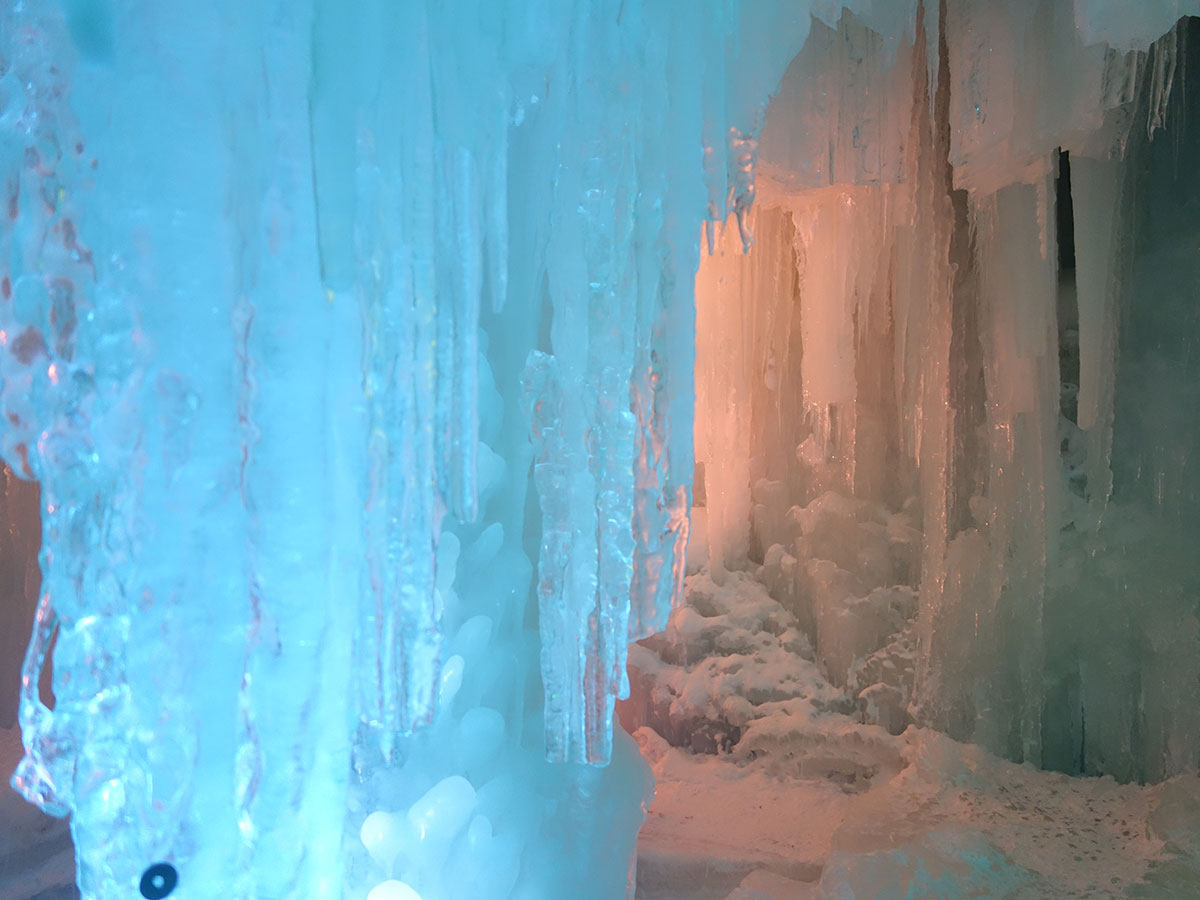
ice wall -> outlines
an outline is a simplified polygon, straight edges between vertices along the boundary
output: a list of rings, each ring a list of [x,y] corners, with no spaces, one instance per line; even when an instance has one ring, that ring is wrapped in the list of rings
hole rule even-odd
[[[1183,8],[1150,6],[1134,17],[1088,4],[948,2],[923,12],[919,27],[887,34],[852,13],[815,28],[768,107],[761,148],[754,251],[735,263],[731,244],[702,259],[697,281],[698,359],[720,360],[698,370],[697,457],[705,470],[707,541],[713,567],[761,563],[760,576],[807,628],[828,674],[856,694],[865,717],[898,730],[913,718],[1013,758],[1070,771],[1152,780],[1192,767],[1200,756],[1194,712],[1196,562],[1175,550],[1197,538],[1188,512],[1197,437],[1190,416],[1194,260],[1170,248],[1193,239],[1190,92],[1179,76],[1192,58],[1189,21],[1172,28]],[[884,627],[878,591],[919,588],[916,620]],[[746,405],[735,414],[720,402],[731,395]]]
[[[72,817],[84,896],[125,898],[170,865],[179,897],[615,897],[626,891],[649,781],[631,742],[611,729],[612,699],[625,691],[625,643],[656,630],[680,593],[693,461],[693,367],[698,364],[711,541],[718,567],[760,552],[845,679],[902,673],[871,696],[910,698],[923,720],[1035,762],[1043,752],[1045,659],[1087,705],[1105,690],[1090,651],[1055,655],[1046,616],[1064,522],[1097,530],[1125,472],[1132,503],[1160,522],[1171,491],[1193,483],[1189,452],[1156,416],[1151,444],[1120,430],[1121,409],[1149,409],[1165,325],[1151,317],[1121,356],[1126,383],[1110,375],[1127,294],[1113,248],[1124,246],[1128,135],[1169,125],[1182,34],[1138,52],[1181,9],[1164,2],[1135,15],[1099,4],[948,2],[937,16],[915,3],[699,3],[683,14],[668,0],[518,3],[183,3],[30,0],[0,8],[0,149],[5,225],[0,234],[0,451],[17,474],[40,482],[43,589],[19,699],[26,754],[13,783],[35,803]],[[1077,278],[1081,494],[1070,500],[1059,440],[1053,150],[1079,157],[1078,261],[1101,260]],[[1165,672],[1140,667],[1142,648],[1122,656],[1145,683],[1105,733],[1129,735],[1088,766],[1110,769],[1114,755],[1153,775],[1141,710]],[[883,588],[921,583],[921,613],[905,639],[922,650],[915,676],[877,627]],[[1188,756],[1191,738],[1170,704],[1151,704],[1164,771]],[[701,337],[695,346],[694,280],[706,216],[705,265],[726,279],[700,291]],[[39,675],[54,641],[54,709],[38,698]],[[1146,641],[1171,638],[1166,612]],[[1189,378],[1185,340],[1172,372]],[[778,100],[760,145],[765,100]]]
[[[1196,540],[1197,443],[1195,345],[1196,261],[1182,245],[1193,243],[1197,183],[1193,166],[1182,162],[1196,155],[1196,93],[1185,78],[1176,82],[1161,108],[1161,130],[1131,134],[1127,168],[1071,169],[1072,194],[1090,205],[1091,225],[1076,211],[1076,281],[1080,291],[1080,412],[1072,498],[1077,523],[1107,498],[1099,527],[1082,527],[1062,537],[1062,575],[1053,582],[1049,602],[1065,609],[1072,590],[1090,594],[1095,614],[1082,621],[1061,616],[1047,620],[1047,635],[1053,635],[1065,650],[1050,668],[1054,701],[1071,713],[1046,722],[1047,752],[1061,768],[1069,761],[1086,772],[1108,771],[1122,778],[1157,779],[1195,765],[1200,722],[1196,713],[1197,641],[1196,597],[1200,584],[1193,548]],[[1196,20],[1188,20],[1152,50],[1152,65],[1185,73],[1195,58]],[[1080,228],[1103,229],[1111,218],[1117,227],[1100,233],[1092,252],[1105,249],[1104,239],[1112,241],[1114,263],[1104,280],[1083,278]],[[1091,336],[1086,334],[1085,287],[1093,293]],[[1090,342],[1103,368],[1089,372],[1084,351]],[[1074,495],[1081,494],[1087,510],[1079,509]],[[1111,464],[1097,465],[1098,451]]]
[[[176,882],[172,897],[620,897],[631,885],[633,846],[651,784],[631,740],[610,727],[628,640],[657,630],[680,593],[692,473],[693,283],[703,217],[750,213],[755,139],[766,97],[810,28],[806,8],[709,2],[682,18],[672,3],[342,3],[186,4],[37,0],[0,8],[0,170],[6,220],[0,236],[0,394],[4,459],[41,488],[43,588],[18,711],[27,753],[13,784],[31,800],[72,820],[84,896],[125,898]],[[36,684],[54,641],[54,709],[42,704]]]

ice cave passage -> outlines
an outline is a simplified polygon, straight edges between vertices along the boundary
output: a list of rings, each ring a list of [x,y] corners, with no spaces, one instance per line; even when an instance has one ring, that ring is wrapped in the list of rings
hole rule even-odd
[[[1200,517],[1200,90],[1184,76],[1167,99],[1142,80],[1082,129],[1076,120],[1047,129],[1017,72],[1002,128],[1013,128],[994,158],[971,159],[950,141],[968,111],[951,29],[931,71],[922,42],[891,49],[849,14],[833,28],[816,25],[766,110],[753,212],[706,237],[697,279],[696,460],[686,600],[665,629],[630,648],[631,695],[617,710],[655,770],[657,796],[639,844],[638,898],[1199,897],[1200,626]],[[1150,64],[1200,72],[1200,20],[1187,19],[1150,50]],[[1004,155],[1041,140],[1041,151],[1025,169],[1006,168]],[[1067,78],[1076,59],[1037,60]],[[1045,15],[1049,46],[1064,23]]]
[[[0,1],[0,771],[0,900],[909,900],[1189,900],[1200,896],[1200,23],[1184,0],[874,0],[526,0]]]

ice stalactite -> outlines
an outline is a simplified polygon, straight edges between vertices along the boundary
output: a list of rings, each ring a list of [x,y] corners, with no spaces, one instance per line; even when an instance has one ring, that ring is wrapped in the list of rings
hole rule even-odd
[[[41,482],[43,597],[25,667],[19,714],[27,753],[14,782],[29,799],[73,818],[82,890],[89,898],[129,897],[153,862],[175,867],[181,897],[613,897],[628,889],[634,841],[651,785],[630,739],[611,727],[613,699],[626,691],[625,644],[659,629],[681,593],[693,467],[693,374],[699,378],[710,541],[717,568],[757,557],[837,678],[857,685],[868,713],[901,729],[910,715],[1032,762],[1079,755],[1082,769],[1139,777],[1178,770],[1200,730],[1155,684],[1187,677],[1187,592],[1139,570],[1155,610],[1114,671],[1098,671],[1106,630],[1070,635],[1058,594],[1128,565],[1135,542],[1112,525],[1117,505],[1160,537],[1187,518],[1197,481],[1188,435],[1167,433],[1157,378],[1195,386],[1187,340],[1130,299],[1133,284],[1154,291],[1153,248],[1128,246],[1130,152],[1154,158],[1178,108],[1190,40],[1182,29],[1143,52],[1175,4],[1128,16],[1094,3],[849,4],[619,2],[454,2],[124,4],[30,0],[0,8],[0,173],[7,226],[0,233],[0,449],[17,475]],[[1080,379],[1079,435],[1059,416],[1052,162],[1059,147],[1076,161]],[[56,707],[43,706],[36,687],[52,639]],[[1060,431],[1083,447],[1078,477],[1061,472]],[[717,273],[696,314],[695,270]],[[1105,609],[1131,618],[1127,594],[1107,593]]]
[[[762,579],[805,627],[830,677],[854,691],[867,718],[898,729],[912,718],[1015,759],[1061,768],[1145,779],[1179,771],[1198,752],[1191,717],[1170,714],[1192,668],[1183,657],[1195,615],[1177,607],[1193,579],[1187,562],[1171,563],[1180,587],[1158,585],[1127,556],[1140,528],[1152,531],[1165,548],[1176,544],[1153,520],[1189,490],[1187,437],[1134,439],[1127,396],[1146,396],[1156,352],[1143,351],[1154,315],[1136,315],[1138,258],[1158,251],[1133,246],[1148,216],[1139,194],[1166,179],[1166,163],[1145,175],[1148,155],[1190,138],[1178,75],[1188,61],[1188,28],[1181,23],[1146,50],[1145,19],[1110,22],[1089,5],[946,3],[924,10],[923,26],[892,40],[852,14],[815,29],[766,111],[756,216],[759,246],[736,263],[724,254],[703,257],[697,284],[699,361],[697,428],[697,456],[703,468],[710,568],[762,563]],[[1074,256],[1071,272],[1059,271],[1055,172],[1059,149],[1070,158]],[[884,631],[873,592],[890,587],[920,590],[919,614]],[[1125,573],[1159,600],[1140,622],[1127,589],[1099,588],[1100,571]],[[1119,502],[1153,479],[1158,514]],[[1169,639],[1160,626],[1167,608],[1179,612],[1180,635]],[[1176,676],[1152,675],[1159,655],[1176,660]],[[725,396],[743,398],[751,413],[723,406]],[[795,455],[785,460],[769,444],[782,438]],[[1175,285],[1167,293],[1181,309],[1186,291]],[[762,279],[777,269],[791,269],[794,279]],[[791,435],[763,425],[787,419]],[[1101,694],[1122,698],[1105,708]]]
[[[45,594],[26,668],[21,717],[27,753],[15,781],[28,798],[73,817],[81,885],[87,897],[128,897],[154,863],[175,868],[179,896],[310,897],[416,892],[420,897],[616,896],[625,891],[650,782],[631,741],[611,728],[612,699],[625,690],[625,644],[658,629],[681,594],[692,470],[693,279],[704,212],[749,214],[754,194],[755,137],[765,99],[810,26],[804,10],[711,3],[682,19],[668,3],[365,3],[350,13],[333,3],[191,6],[66,4],[45,0],[3,9],[4,345],[5,459],[42,485]],[[37,699],[38,674],[55,633],[55,709]]]
[[[947,580],[976,580],[983,595],[948,598],[946,602],[966,611],[974,606],[976,634],[993,634],[990,650],[997,658],[980,666],[1006,675],[978,684],[970,701],[976,718],[975,739],[1013,758],[1041,761],[1042,608],[1047,569],[1053,566],[1063,505],[1061,468],[1058,453],[1058,346],[1055,315],[1056,272],[1052,230],[1046,227],[1051,190],[1048,171],[1036,184],[1013,184],[977,201],[972,213],[977,232],[982,344],[987,408],[987,496],[974,512],[990,552],[986,561],[963,554],[965,566],[979,565],[979,570],[949,570]]]
[[[531,356],[525,379],[538,456],[534,475],[544,519],[539,567],[540,624],[546,653],[547,753],[554,759],[602,762],[608,758],[614,698],[628,694],[624,655],[627,642],[658,630],[681,593],[692,465],[689,441],[692,416],[692,279],[698,246],[678,212],[704,190],[710,210],[722,219],[727,209],[745,221],[753,198],[754,146],[744,135],[759,115],[770,82],[765,65],[750,66],[744,54],[755,38],[781,23],[801,42],[803,20],[731,9],[687,24],[667,23],[667,10],[653,5],[627,14],[669,39],[637,47],[599,18],[585,18],[571,66],[564,75],[569,103],[555,139],[582,148],[582,159],[562,154],[556,161],[556,186],[547,244],[548,345]],[[705,48],[701,95],[687,102],[669,92],[690,69],[687,47]],[[686,175],[673,164],[706,140],[704,181]],[[627,90],[637,67],[657,74],[637,92]],[[620,141],[591,136],[596,128]]]

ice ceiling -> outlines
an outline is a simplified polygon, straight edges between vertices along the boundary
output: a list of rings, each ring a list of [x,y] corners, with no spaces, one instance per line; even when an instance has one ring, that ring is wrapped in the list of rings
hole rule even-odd
[[[1194,204],[1178,195],[1192,135],[1181,97],[1188,31],[1174,21],[1200,4],[948,0],[939,11],[910,2],[512,2],[21,0],[0,5],[0,397],[4,460],[41,489],[43,591],[19,700],[26,754],[13,783],[32,802],[71,819],[84,897],[610,898],[625,895],[651,779],[631,739],[611,724],[630,642],[659,631],[682,593],[695,448],[705,474],[701,538],[714,575],[760,558],[779,600],[807,609],[819,652],[834,669],[874,652],[872,590],[903,576],[917,593],[915,681],[881,686],[872,703],[1020,761],[1153,780],[1195,764],[1200,743],[1196,544],[1200,477]],[[36,686],[53,638],[55,706],[43,705]],[[881,546],[861,503],[890,510]],[[1175,148],[1150,139],[1176,116]]]

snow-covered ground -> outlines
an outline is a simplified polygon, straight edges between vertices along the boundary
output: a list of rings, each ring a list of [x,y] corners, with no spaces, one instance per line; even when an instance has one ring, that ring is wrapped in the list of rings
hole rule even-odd
[[[689,605],[675,613],[667,632],[631,649],[635,692],[621,712],[656,774],[656,796],[639,839],[638,900],[885,900],[893,898],[988,898],[992,900],[1055,900],[1069,898],[1172,900],[1200,897],[1200,779],[1189,774],[1156,786],[1121,785],[1109,778],[1073,778],[1010,763],[929,730],[910,727],[900,736],[866,723],[844,694],[828,683],[792,616],[746,573],[732,572],[721,587],[704,574],[689,578]]]

